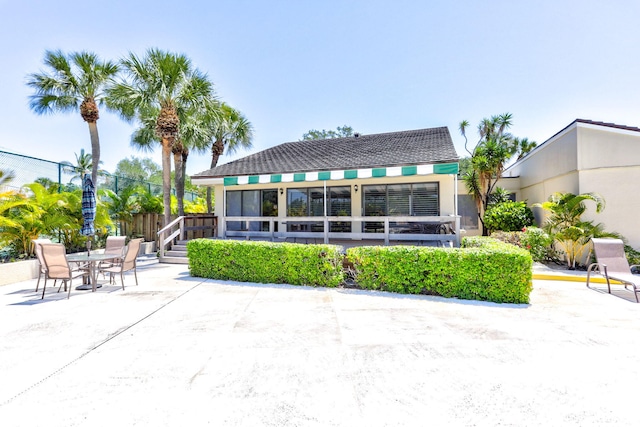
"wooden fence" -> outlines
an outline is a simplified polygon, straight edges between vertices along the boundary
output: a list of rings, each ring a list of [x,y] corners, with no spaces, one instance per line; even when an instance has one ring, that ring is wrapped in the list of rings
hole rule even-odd
[[[148,242],[158,240],[157,232],[164,226],[164,218],[162,214],[135,214],[130,224],[122,222],[120,224],[121,234],[129,236],[142,237]],[[186,237],[188,240],[196,238],[208,238],[217,236],[217,217],[210,214],[190,214],[185,216],[185,225]],[[170,220],[177,218],[174,214]]]

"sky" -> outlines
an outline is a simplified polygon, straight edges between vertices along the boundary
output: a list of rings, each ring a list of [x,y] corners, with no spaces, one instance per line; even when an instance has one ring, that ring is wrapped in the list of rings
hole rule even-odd
[[[640,1],[632,0],[593,1],[589,0],[487,1],[425,0],[221,0],[195,1],[135,0],[99,2],[68,0],[0,0],[0,94],[0,150],[55,161],[73,161],[81,149],[91,152],[88,127],[78,114],[68,113],[40,116],[28,109],[27,74],[44,71],[43,58],[46,50],[92,51],[104,59],[118,60],[131,52],[142,56],[151,47],[184,54],[213,81],[218,97],[243,113],[255,128],[252,149],[221,157],[219,165],[285,142],[300,140],[309,129],[332,129],[347,124],[362,135],[444,126],[448,127],[460,157],[466,154],[458,126],[463,119],[471,122],[470,143],[477,142],[475,127],[483,118],[507,112],[513,114],[512,134],[542,143],[578,118],[640,127],[640,24]],[[152,152],[141,152],[129,144],[134,127],[103,107],[98,123],[103,169],[114,172],[118,161],[131,156],[148,157],[161,164],[160,146]],[[207,154],[190,154],[187,167],[188,175],[208,169],[212,158]]]

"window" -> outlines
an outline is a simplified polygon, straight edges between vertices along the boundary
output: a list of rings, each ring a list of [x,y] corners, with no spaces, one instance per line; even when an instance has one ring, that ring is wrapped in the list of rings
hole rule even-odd
[[[364,216],[439,216],[439,183],[396,184],[382,185],[368,185],[363,187]],[[420,223],[409,223],[391,222],[390,227],[392,232],[418,232]],[[368,221],[363,223],[363,232],[384,232],[384,223]]]
[[[227,201],[226,210],[226,216],[278,216],[277,197],[277,189],[268,190],[249,190],[227,191],[226,198]],[[228,221],[226,229],[234,231],[269,231],[269,222],[250,221],[247,229],[247,222],[241,221]],[[277,222],[275,225],[277,232]]]
[[[478,229],[478,213],[476,205],[472,195],[458,195],[458,212],[460,216],[460,225],[461,229],[474,230]]]
[[[287,217],[316,216],[320,217],[325,216],[325,199],[324,188],[320,187],[314,187],[310,188],[296,188],[287,190]],[[345,186],[343,187],[327,187],[327,193],[326,195],[327,205],[326,216],[351,216],[351,187]],[[288,221],[287,227],[287,231],[293,232],[300,231],[324,232],[323,222],[300,222]],[[330,224],[330,231],[335,232],[351,232],[351,222],[341,222],[332,221]]]

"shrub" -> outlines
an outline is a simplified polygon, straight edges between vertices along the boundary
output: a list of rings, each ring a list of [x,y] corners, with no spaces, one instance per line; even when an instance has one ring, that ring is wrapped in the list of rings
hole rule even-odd
[[[519,231],[533,223],[534,217],[533,213],[529,207],[523,202],[506,201],[493,205],[488,209],[483,218],[485,226],[491,231],[497,230],[506,231]]]
[[[507,243],[520,247],[522,247],[520,240],[522,233],[521,231],[505,232],[507,231],[495,231],[491,233],[490,237],[501,241]]]
[[[553,247],[554,238],[538,227],[526,227],[520,237],[520,243],[521,247],[529,251],[532,257],[533,261],[540,262],[547,260],[555,259],[555,251]]]
[[[514,246],[486,237],[463,238],[463,248],[455,249],[403,246],[383,247],[379,246],[351,248],[347,250],[347,258],[354,266],[356,273],[356,282],[362,288],[404,293],[441,295],[445,297],[515,303],[528,303],[532,285],[532,259],[528,252]]]
[[[293,285],[302,285],[335,287],[342,283],[344,276],[342,269],[342,256],[339,246],[284,243],[255,242],[224,240],[197,239],[190,241],[187,245],[190,272],[194,276],[216,279],[263,283],[285,283]]]

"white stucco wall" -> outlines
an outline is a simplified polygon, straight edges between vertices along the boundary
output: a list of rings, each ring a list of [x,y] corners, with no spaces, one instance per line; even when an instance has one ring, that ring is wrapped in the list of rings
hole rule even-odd
[[[546,142],[508,170],[504,175],[520,177],[521,197],[531,204],[545,201],[553,192],[570,192],[576,194],[594,192],[599,194],[605,199],[606,207],[602,213],[596,215],[594,203],[586,202],[587,211],[582,218],[603,224],[606,231],[615,231],[623,235],[631,246],[640,250],[640,229],[637,225],[638,208],[640,210],[640,199],[634,196],[637,191],[637,184],[640,180],[640,132],[577,122]],[[533,209],[537,219],[542,219],[541,209]]]

